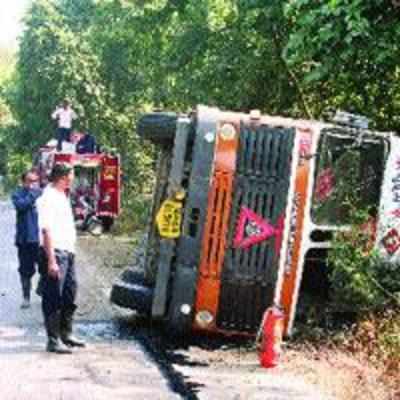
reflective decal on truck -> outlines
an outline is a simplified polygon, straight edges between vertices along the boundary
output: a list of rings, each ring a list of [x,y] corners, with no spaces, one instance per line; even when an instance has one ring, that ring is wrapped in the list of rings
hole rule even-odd
[[[377,246],[379,251],[382,256],[392,261],[399,256],[400,250],[400,138],[392,136],[390,139],[390,153],[386,164],[383,184],[382,188],[377,237]]]

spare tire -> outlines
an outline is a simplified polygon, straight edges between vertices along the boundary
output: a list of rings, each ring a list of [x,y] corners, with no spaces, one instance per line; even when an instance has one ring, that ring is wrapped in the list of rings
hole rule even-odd
[[[110,297],[110,301],[117,306],[134,310],[138,313],[144,315],[151,315],[151,311],[153,296],[153,288],[147,285],[143,272],[130,269],[126,269],[122,274],[113,284]]]
[[[145,140],[149,140],[156,144],[163,145],[173,145],[175,135],[178,116],[176,113],[170,112],[155,112],[146,114],[139,119],[137,125],[137,130],[138,136]]]

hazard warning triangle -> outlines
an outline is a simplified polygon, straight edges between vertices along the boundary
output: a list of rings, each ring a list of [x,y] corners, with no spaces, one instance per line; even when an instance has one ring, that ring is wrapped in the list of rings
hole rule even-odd
[[[235,236],[233,242],[233,248],[239,248],[246,249],[253,245],[268,239],[273,236],[277,236],[277,243],[280,248],[281,239],[283,228],[283,218],[279,218],[276,227],[271,224],[267,221],[248,208],[243,206],[241,209],[238,220]]]

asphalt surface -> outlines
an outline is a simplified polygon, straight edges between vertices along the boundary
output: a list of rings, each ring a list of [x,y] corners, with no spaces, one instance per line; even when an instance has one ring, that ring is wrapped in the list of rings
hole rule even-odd
[[[44,352],[46,340],[42,323],[39,297],[34,294],[31,308],[27,310],[20,310],[21,297],[17,266],[17,259],[14,244],[14,212],[9,203],[0,202],[0,238],[1,242],[0,257],[1,261],[0,274],[0,372],[0,400],[38,400],[49,399],[53,400],[158,399],[176,399],[181,397],[170,388],[168,380],[158,366],[147,353],[139,341],[120,338],[118,327],[111,321],[96,319],[99,314],[90,315],[91,307],[82,315],[76,326],[76,330],[88,343],[87,348],[64,356]],[[84,272],[81,276],[85,282],[87,287],[91,274]],[[106,293],[101,292],[100,296],[105,297]]]
[[[332,399],[324,395],[315,387],[304,382],[301,377],[288,374],[278,369],[271,371],[260,368],[256,356],[241,359],[241,348],[231,343],[227,345],[222,338],[212,343],[205,339],[190,341],[183,346],[165,338],[162,330],[138,319],[125,317],[115,311],[108,303],[109,290],[115,272],[99,273],[99,267],[93,260],[92,253],[96,253],[96,246],[82,241],[77,258],[81,288],[78,302],[80,306],[75,327],[76,332],[87,341],[87,348],[75,351],[73,355],[55,355],[44,352],[46,340],[42,323],[39,297],[34,294],[31,309],[20,310],[21,297],[15,248],[13,244],[15,219],[13,209],[8,202],[0,202],[0,363],[0,400],[106,400],[143,399],[162,400],[166,399],[223,400],[324,400]]]

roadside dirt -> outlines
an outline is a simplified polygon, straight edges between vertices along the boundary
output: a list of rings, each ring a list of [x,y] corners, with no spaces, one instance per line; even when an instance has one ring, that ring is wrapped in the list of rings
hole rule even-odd
[[[246,400],[359,400],[390,400],[390,395],[377,378],[378,374],[363,361],[336,349],[316,349],[303,343],[288,342],[280,366],[271,371],[260,368],[252,341],[232,338],[193,336],[184,343],[168,339],[162,328],[136,317],[132,312],[115,308],[108,301],[111,284],[125,266],[143,257],[143,249],[134,245],[141,241],[135,236],[124,238],[105,236],[101,238],[80,236],[77,258],[80,282],[79,309],[75,331],[88,342],[88,347],[70,357],[61,358],[44,352],[45,340],[40,309],[40,299],[35,295],[30,311],[24,312],[19,309],[20,292],[16,267],[16,256],[10,233],[15,222],[11,217],[13,211],[8,204],[0,203],[0,236],[2,240],[2,267],[0,271],[0,368],[6,372],[0,375],[1,400],[38,400],[44,398],[71,400],[135,399]]]
[[[149,326],[147,322],[133,319],[127,324],[138,334],[142,335],[143,341],[149,352],[155,354],[160,361],[160,365],[169,366],[165,369],[181,383],[188,398],[211,399],[297,399],[308,398],[311,391],[313,399],[334,398],[338,400],[396,400],[395,395],[381,382],[379,372],[371,366],[366,360],[331,345],[316,347],[311,342],[287,341],[281,364],[273,370],[267,370],[260,368],[253,341],[231,338],[194,336],[185,343],[176,343],[166,338],[159,327]],[[127,263],[138,262],[143,255],[143,250],[137,244],[124,252],[120,250],[119,245],[114,242],[105,241],[106,247],[99,242],[94,247],[90,247],[92,257],[107,265],[114,265],[113,271]],[[136,243],[142,242],[139,237],[135,237]]]
[[[183,374],[190,377],[189,382],[194,381],[203,386],[199,393],[205,391],[210,394],[220,386],[236,395],[231,399],[266,398],[270,397],[262,397],[263,387],[266,381],[271,381],[277,387],[277,399],[286,399],[303,398],[298,391],[313,387],[315,392],[313,399],[332,398],[339,400],[393,400],[398,399],[380,380],[380,372],[368,365],[367,361],[338,349],[322,347],[318,349],[310,345],[286,343],[282,360],[277,368],[270,370],[260,368],[254,347],[252,342],[235,339],[194,337],[184,346],[172,343],[166,344],[165,340],[153,336],[153,343],[162,343],[167,357],[175,368]],[[288,379],[294,384],[290,389],[286,387]],[[207,398],[221,398],[212,396]],[[286,388],[283,392],[282,387]]]
[[[109,301],[111,287],[112,283],[120,273],[124,267],[132,261],[132,254],[135,241],[135,237],[130,238],[126,237],[116,237],[105,235],[99,237],[95,237],[88,235],[80,235],[77,259],[77,264],[80,271],[80,275],[86,276],[90,276],[90,279],[80,279],[79,302],[78,318],[82,319],[97,320],[109,320],[119,316],[130,315],[123,310],[112,307]]]

